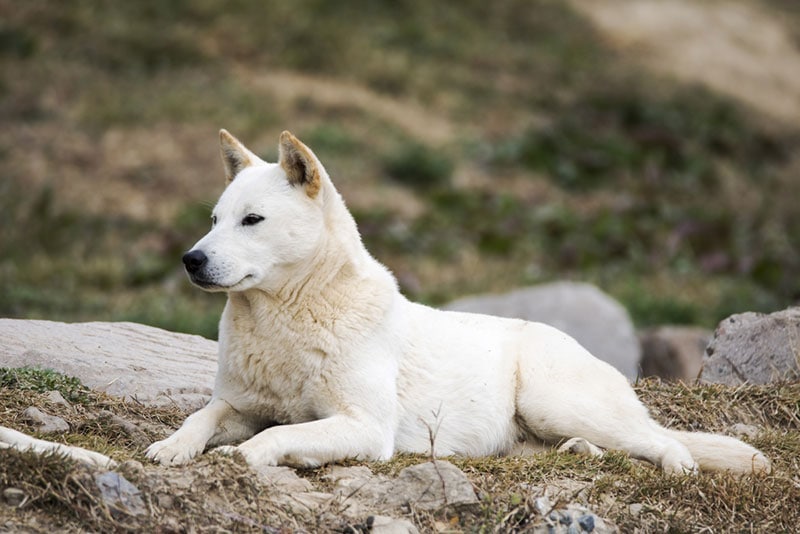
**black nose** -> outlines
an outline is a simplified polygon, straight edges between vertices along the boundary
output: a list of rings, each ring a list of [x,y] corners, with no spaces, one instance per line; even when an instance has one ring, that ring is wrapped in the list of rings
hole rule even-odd
[[[182,258],[182,260],[188,273],[193,274],[200,270],[206,263],[208,259],[206,255],[200,250],[193,250],[186,253]]]

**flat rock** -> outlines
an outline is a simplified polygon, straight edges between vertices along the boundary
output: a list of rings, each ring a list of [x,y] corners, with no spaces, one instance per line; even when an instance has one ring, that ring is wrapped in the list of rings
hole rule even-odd
[[[335,494],[340,497],[346,497],[346,502],[349,506],[345,513],[355,516],[361,515],[367,510],[389,511],[408,506],[422,510],[435,510],[445,506],[474,504],[478,502],[473,487],[463,472],[447,461],[438,460],[434,463],[428,462],[403,469],[396,478],[392,479],[378,475],[373,475],[366,467],[334,467],[327,478],[335,483]]]
[[[261,478],[262,482],[280,492],[290,493],[307,492],[314,490],[312,484],[307,480],[299,476],[294,469],[284,466],[258,466],[255,470]]]
[[[778,381],[800,379],[800,307],[792,307],[785,310],[769,314],[749,312],[728,317],[719,324],[710,343],[707,348],[700,377],[700,382],[717,383],[735,386],[745,383],[758,384],[766,384]]]
[[[40,432],[48,434],[51,433],[63,433],[69,431],[69,424],[63,418],[45,413],[35,407],[29,407],[22,414],[24,419],[35,425]]]
[[[186,411],[193,411],[205,405],[211,394],[217,366],[217,343],[198,336],[175,333],[144,325],[124,322],[98,322],[69,324],[59,322],[32,320],[0,319],[0,364],[4,367],[33,367],[48,368],[79,379],[88,387],[122,398],[133,399],[148,405],[175,405]]]
[[[626,309],[617,301],[591,284],[572,282],[557,282],[515,290],[508,293],[466,297],[447,304],[444,309],[501,316],[545,323],[561,330],[574,338],[597,357],[611,364],[631,380],[637,379],[641,351],[633,323]]]

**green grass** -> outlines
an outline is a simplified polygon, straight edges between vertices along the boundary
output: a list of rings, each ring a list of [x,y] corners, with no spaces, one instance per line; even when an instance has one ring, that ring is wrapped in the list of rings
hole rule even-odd
[[[85,403],[89,401],[89,389],[82,385],[79,379],[67,376],[50,369],[26,368],[0,368],[0,387],[41,392],[58,391],[67,401],[75,403]]]

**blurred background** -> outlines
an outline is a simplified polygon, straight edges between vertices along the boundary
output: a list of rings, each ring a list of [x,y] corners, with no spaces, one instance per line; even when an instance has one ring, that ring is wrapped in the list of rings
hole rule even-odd
[[[624,0],[370,1],[114,0],[0,0],[0,316],[62,320],[131,320],[214,338],[224,298],[190,287],[179,258],[210,227],[210,209],[224,185],[216,132],[224,126],[266,160],[276,159],[278,133],[289,128],[318,154],[353,212],[370,251],[395,272],[406,296],[437,306],[459,296],[565,279],[591,282],[623,302],[639,327],[665,323],[710,326],[733,312],[778,310],[800,300],[800,4],[793,0],[690,1]]]

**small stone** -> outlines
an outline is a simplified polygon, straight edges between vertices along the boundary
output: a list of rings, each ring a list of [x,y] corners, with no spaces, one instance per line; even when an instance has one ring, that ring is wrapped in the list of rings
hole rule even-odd
[[[378,515],[368,517],[368,523],[370,526],[370,532],[374,534],[418,534],[418,530],[412,523],[407,520]]]
[[[634,503],[630,505],[629,506],[629,513],[634,517],[638,517],[641,512],[643,508],[643,504],[641,503]]]
[[[578,518],[578,523],[583,530],[587,532],[592,532],[595,527],[595,521],[594,516],[590,514],[586,514]]]
[[[25,419],[37,426],[39,431],[43,433],[61,433],[69,431],[69,424],[63,419],[59,417],[47,414],[35,407],[29,407],[22,414]]]
[[[3,497],[5,501],[9,506],[18,507],[26,500],[26,496],[23,490],[16,488],[10,487],[3,490]]]
[[[174,500],[172,496],[167,494],[158,494],[156,497],[156,501],[158,506],[163,509],[171,509],[174,504]]]
[[[573,519],[570,513],[565,511],[560,514],[559,522],[564,525],[568,525],[572,524],[573,520]],[[553,515],[552,513],[551,516]]]
[[[313,490],[313,486],[308,480],[298,476],[295,470],[285,466],[257,466],[254,470],[258,473],[261,481],[278,491],[284,493],[289,493],[308,492]]]
[[[118,517],[123,517],[127,515],[131,515],[136,516],[146,514],[147,512],[140,490],[121,475],[112,471],[107,471],[95,474],[94,479],[95,483],[100,491],[101,498],[110,510],[113,516]]]
[[[45,394],[45,398],[51,403],[55,404],[69,407],[70,403],[65,399],[60,392],[56,390],[52,390]]]
[[[545,495],[541,497],[537,497],[534,501],[533,506],[539,515],[544,516],[551,510],[551,506],[549,500]]]
[[[577,525],[573,523],[574,524],[570,524],[567,530],[567,534],[580,534],[581,530],[580,529]]]

